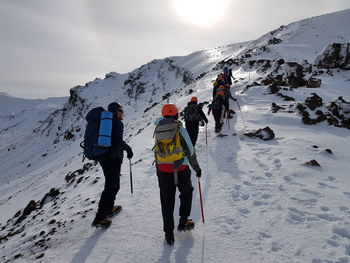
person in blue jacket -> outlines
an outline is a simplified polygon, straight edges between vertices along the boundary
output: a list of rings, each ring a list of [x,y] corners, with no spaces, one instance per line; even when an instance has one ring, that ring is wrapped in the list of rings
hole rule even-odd
[[[121,210],[121,206],[115,206],[114,203],[116,196],[120,188],[120,173],[123,156],[123,151],[127,151],[127,158],[130,159],[134,156],[131,148],[123,139],[123,133],[124,125],[122,121],[124,116],[124,113],[121,105],[116,102],[113,102],[108,105],[108,111],[113,112],[112,131],[112,136],[111,140],[112,144],[110,151],[107,157],[99,161],[104,173],[105,181],[104,189],[101,195],[98,206],[98,210],[94,220],[91,226],[98,227],[103,227],[105,228],[110,226],[111,222],[110,218]]]
[[[201,170],[196,157],[195,151],[188,133],[187,131],[178,120],[178,108],[173,104],[165,104],[162,108],[162,116],[155,121],[155,125],[158,127],[163,119],[173,119],[179,126],[179,132],[184,155],[181,162],[164,162],[156,161],[157,174],[160,191],[160,197],[163,221],[163,230],[165,233],[166,242],[171,245],[175,242],[173,233],[174,227],[174,219],[173,215],[175,203],[176,188],[178,188],[180,193],[180,206],[179,213],[180,217],[177,229],[179,231],[191,231],[194,227],[194,223],[189,217],[191,212],[193,188],[191,181],[191,171],[189,167],[190,164],[195,171],[197,177],[201,177]]]

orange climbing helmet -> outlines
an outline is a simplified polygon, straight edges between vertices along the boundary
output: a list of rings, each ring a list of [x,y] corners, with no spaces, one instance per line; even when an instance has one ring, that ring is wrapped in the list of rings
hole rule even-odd
[[[196,97],[192,97],[191,100],[191,102],[197,102],[198,100],[198,98]]]
[[[162,111],[162,116],[176,116],[178,113],[178,108],[173,104],[165,104],[164,106],[163,104]]]

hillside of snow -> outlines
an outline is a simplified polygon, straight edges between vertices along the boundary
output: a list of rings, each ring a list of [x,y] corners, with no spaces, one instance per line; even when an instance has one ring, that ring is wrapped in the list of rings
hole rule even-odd
[[[45,100],[25,100],[0,94],[0,256],[1,262],[279,262],[350,262],[350,179],[349,174],[350,137],[350,9],[300,21],[272,31],[256,40],[196,52],[187,56],[154,60],[127,74],[109,73],[104,77],[70,89],[70,98],[53,98]],[[214,118],[210,115],[207,132],[208,144],[205,139],[206,127],[201,127],[196,149],[198,160],[203,172],[201,180],[204,204],[205,226],[201,221],[197,179],[192,175],[194,190],[192,217],[196,224],[194,231],[185,233],[175,233],[175,245],[170,247],[164,243],[158,183],[153,162],[153,122],[160,114],[162,105],[168,102],[175,103],[182,111],[192,96],[196,96],[204,105],[204,112],[211,100],[212,82],[225,66],[233,68],[234,84],[231,91],[238,100],[238,104],[231,100],[230,107],[236,111],[233,118],[225,122],[221,138],[214,131]],[[96,105],[106,107],[113,100],[123,105],[125,112],[124,138],[133,148],[132,166],[134,194],[130,193],[129,164],[126,158],[122,166],[121,187],[115,202],[123,206],[123,211],[113,219],[112,226],[106,230],[90,228],[104,184],[102,169],[97,163],[84,159],[79,145],[84,134],[86,113]],[[266,133],[259,131],[268,126],[275,136],[266,139]],[[174,215],[178,221],[178,199]]]

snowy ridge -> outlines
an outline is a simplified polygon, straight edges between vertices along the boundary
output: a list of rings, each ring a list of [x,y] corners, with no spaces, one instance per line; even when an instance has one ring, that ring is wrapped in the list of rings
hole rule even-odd
[[[229,260],[236,262],[350,262],[350,220],[348,163],[349,149],[349,129],[340,127],[340,118],[334,107],[349,119],[350,72],[339,68],[319,69],[312,63],[326,46],[335,42],[350,42],[349,24],[350,10],[345,11],[309,19],[285,26],[256,40],[196,52],[187,56],[154,60],[127,74],[107,73],[105,79],[96,79],[83,86],[72,87],[69,99],[23,100],[1,95],[0,164],[2,172],[0,179],[0,257],[2,262],[225,262]],[[212,89],[212,81],[230,58],[243,59],[244,63],[233,67],[235,82],[233,89],[243,112],[231,100],[231,106],[237,113],[224,127],[222,138],[215,136],[213,117],[209,117],[208,146],[205,142],[205,128],[201,127],[196,151],[203,172],[202,183],[206,224],[202,225],[199,205],[197,181],[193,175],[192,181],[194,188],[192,217],[197,225],[192,233],[175,233],[175,247],[168,247],[163,242],[158,183],[153,165],[153,121],[159,116],[162,103],[173,102],[182,110],[192,96],[197,96],[200,102],[210,102]],[[117,196],[117,203],[123,205],[123,211],[113,220],[113,224],[107,231],[90,228],[104,183],[102,170],[98,164],[87,160],[83,161],[80,146],[85,126],[84,117],[88,110],[96,106],[106,106],[113,101],[119,101],[125,108],[125,138],[132,147],[135,154],[133,159],[134,195],[130,195],[128,160],[122,166],[121,189]],[[259,129],[268,126],[275,132],[275,139],[267,141],[246,137],[242,133]],[[308,88],[304,82],[313,78],[319,78],[320,88]],[[277,62],[282,59],[288,62],[300,62],[306,59],[312,64],[304,63],[301,67],[301,74],[297,69],[300,65]],[[269,44],[267,49],[260,49],[274,37],[283,41],[276,44]],[[305,125],[305,117],[319,122]],[[310,101],[314,97],[315,92],[322,100]],[[311,103],[318,103],[316,109],[312,109]],[[314,159],[320,166],[312,166]],[[174,214],[177,221],[177,206]]]
[[[286,26],[282,26],[247,44],[243,50],[238,54],[234,54],[232,58],[266,59],[274,59],[276,60],[282,58],[287,61],[300,62],[305,59],[310,63],[314,63],[316,55],[320,54],[328,43],[344,43],[349,41],[350,35],[349,27],[347,26],[350,22],[350,9],[346,10],[325,15],[311,18],[292,23]]]

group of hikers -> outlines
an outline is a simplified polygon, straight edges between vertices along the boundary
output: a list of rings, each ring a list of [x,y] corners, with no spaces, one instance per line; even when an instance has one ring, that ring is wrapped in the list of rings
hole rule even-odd
[[[179,120],[179,109],[173,104],[163,104],[161,111],[162,116],[157,119],[154,123],[156,127],[154,133],[155,141],[154,150],[156,169],[160,191],[160,195],[161,209],[166,242],[170,245],[174,245],[174,230],[175,226],[173,213],[174,213],[176,190],[177,187],[180,193],[179,221],[177,227],[177,231],[189,231],[193,229],[195,224],[189,217],[191,212],[193,189],[191,178],[190,165],[195,172],[197,177],[201,177],[202,172],[197,160],[195,149],[199,131],[200,122],[204,121],[207,125],[208,120],[199,104],[197,97],[192,97],[183,111],[185,122],[185,128]],[[101,195],[96,215],[91,226],[107,228],[111,223],[111,217],[120,212],[123,208],[118,205],[114,205],[115,198],[120,188],[120,173],[123,156],[123,152],[126,151],[130,164],[133,153],[132,149],[123,139],[123,124],[124,112],[122,106],[115,101],[108,105],[108,110],[111,114],[111,132],[109,136],[111,141],[108,154],[98,160],[103,170],[105,181],[104,189]],[[229,99],[237,100],[231,96],[230,92],[232,72],[224,67],[224,72],[218,75],[217,79],[213,82],[213,99],[208,112],[208,116],[212,111],[215,121],[215,132],[220,132],[223,125],[224,113],[228,119],[232,113],[229,110]]]

